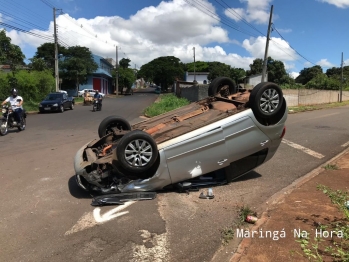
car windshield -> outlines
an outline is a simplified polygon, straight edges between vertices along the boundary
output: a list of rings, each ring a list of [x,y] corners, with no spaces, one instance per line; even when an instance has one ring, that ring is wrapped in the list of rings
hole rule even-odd
[[[57,100],[62,98],[62,95],[60,94],[50,94],[44,99],[47,100]]]

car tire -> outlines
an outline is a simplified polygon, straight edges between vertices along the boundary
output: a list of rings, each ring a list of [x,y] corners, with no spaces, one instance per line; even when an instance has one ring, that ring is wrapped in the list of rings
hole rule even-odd
[[[65,112],[64,111],[64,107],[65,106],[61,105],[59,111],[61,113]]]
[[[26,120],[23,116],[22,121],[21,125],[18,127],[19,132],[20,131],[24,131],[26,127]]]
[[[208,95],[211,96],[219,96],[226,97],[237,92],[237,87],[235,83],[231,78],[227,77],[216,77],[210,84],[208,90]],[[222,87],[226,85],[230,86],[228,90],[223,90]]]
[[[98,130],[99,137],[101,138],[113,131],[110,129],[115,127],[121,130],[131,130],[131,126],[127,120],[121,117],[117,116],[110,116],[101,121]]]
[[[277,84],[269,82],[263,82],[255,86],[251,92],[249,99],[249,104],[252,110],[256,117],[265,118],[263,119],[272,118],[279,113],[282,107],[284,101],[283,96],[282,90]]]
[[[158,156],[158,152],[157,145],[153,138],[147,133],[143,131],[139,130],[134,130],[124,135],[120,140],[117,146],[116,150],[117,158],[120,164],[125,170],[134,174],[138,174],[144,172],[153,166]]]
[[[72,101],[70,108],[70,110],[73,110],[74,108],[74,103]]]

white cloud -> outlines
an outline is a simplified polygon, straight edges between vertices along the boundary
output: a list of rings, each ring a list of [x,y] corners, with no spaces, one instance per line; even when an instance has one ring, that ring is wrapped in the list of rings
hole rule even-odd
[[[296,78],[300,75],[299,72],[292,72],[288,74],[290,75],[289,76],[295,79]]]
[[[318,1],[326,3],[333,5],[334,5],[339,8],[349,8],[349,0],[318,0]]]
[[[293,61],[299,58],[296,53],[293,49],[291,49],[287,42],[279,38],[272,37],[269,43],[268,56],[269,56],[276,60],[287,61]],[[263,59],[264,57],[266,42],[266,37],[259,37],[257,38],[252,38],[244,40],[242,46],[254,57]]]
[[[321,66],[323,68],[328,68],[335,67],[337,66],[333,64],[326,59],[321,59],[321,60],[316,63],[316,64]]]
[[[269,20],[270,14],[270,2],[272,2],[272,0],[240,0],[240,2],[248,4],[247,5],[246,10],[241,8],[229,8],[225,10],[225,15],[232,19],[236,21],[239,21],[243,19],[251,23],[252,22],[259,24],[267,24]]]
[[[345,66],[349,66],[349,59],[343,61],[344,65]]]

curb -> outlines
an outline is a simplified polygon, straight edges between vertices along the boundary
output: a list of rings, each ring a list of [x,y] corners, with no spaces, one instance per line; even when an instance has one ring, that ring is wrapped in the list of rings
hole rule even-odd
[[[269,218],[268,211],[276,207],[279,203],[283,201],[283,199],[293,191],[298,188],[324,171],[323,167],[331,163],[340,158],[349,151],[349,148],[347,148],[326,162],[309,172],[305,175],[297,179],[288,186],[282,189],[267,199],[266,204],[268,205],[266,209],[262,214],[260,219],[252,226],[251,230],[255,230],[258,231],[259,227],[265,224],[265,223]],[[251,238],[243,238],[238,247],[236,251],[231,258],[229,262],[238,262],[244,254],[244,252],[248,249],[251,244],[252,240]]]

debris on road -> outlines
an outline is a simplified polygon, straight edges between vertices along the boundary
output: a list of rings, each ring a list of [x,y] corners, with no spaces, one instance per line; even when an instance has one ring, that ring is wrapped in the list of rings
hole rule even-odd
[[[245,222],[246,220],[246,222],[254,224],[258,219],[258,218],[254,216],[248,215],[246,218]]]
[[[91,205],[94,206],[115,205],[122,205],[126,202],[130,201],[151,200],[155,199],[156,197],[156,192],[139,192],[135,193],[124,193],[105,195],[93,197]]]

